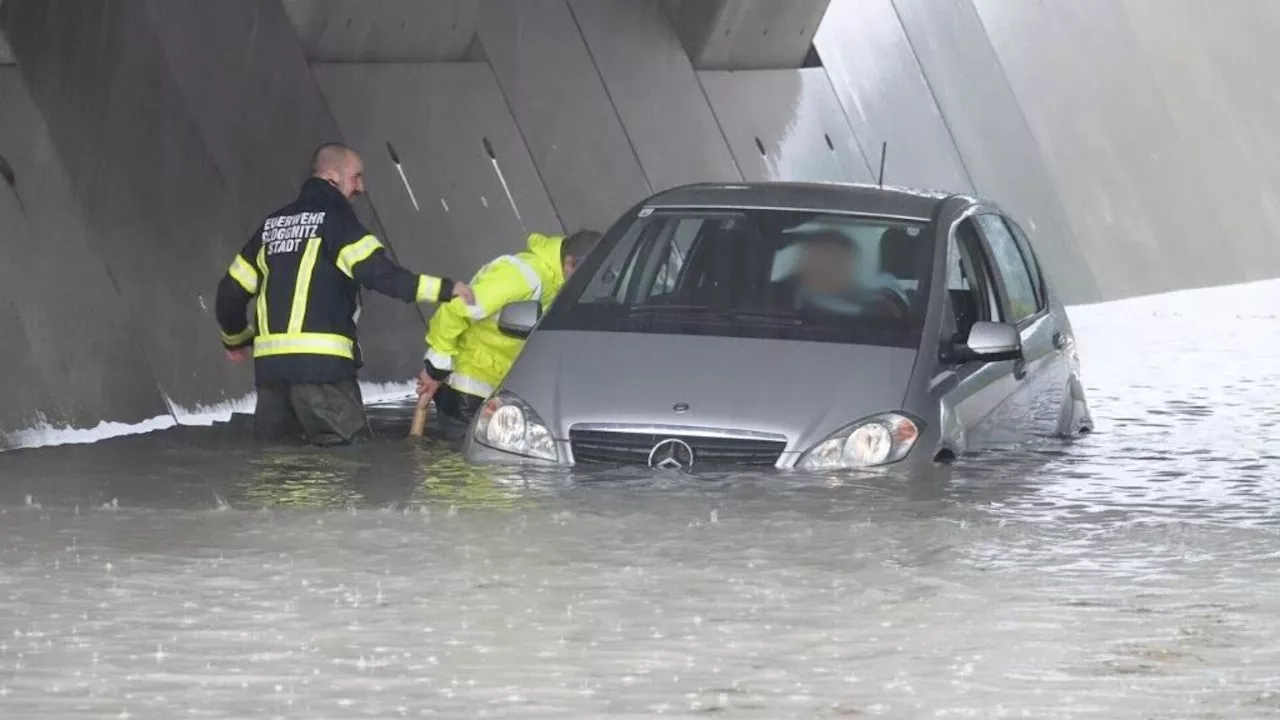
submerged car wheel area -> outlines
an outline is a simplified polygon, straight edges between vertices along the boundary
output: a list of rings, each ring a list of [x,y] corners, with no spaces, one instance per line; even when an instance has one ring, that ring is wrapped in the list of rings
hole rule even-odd
[[[722,466],[827,470],[850,468],[911,468],[993,445],[1092,429],[1070,323],[1021,227],[992,203],[973,197],[848,185],[765,183],[741,185],[694,185],[657,193],[625,213],[567,283],[544,317],[537,302],[511,304],[502,311],[498,326],[527,342],[499,391],[488,399],[466,439],[464,451],[470,461],[559,465],[606,464],[689,470]]]

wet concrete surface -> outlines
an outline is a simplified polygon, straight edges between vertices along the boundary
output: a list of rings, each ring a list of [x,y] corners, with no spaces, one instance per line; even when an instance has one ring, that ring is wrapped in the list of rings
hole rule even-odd
[[[102,443],[0,454],[0,715],[6,718],[357,717],[826,717],[1255,718],[1280,716],[1280,526],[1275,401],[1280,389],[1274,284],[1073,309],[1097,433],[1072,443],[1051,442],[968,458],[927,478],[765,473],[686,476],[635,471],[557,473],[469,467],[444,447],[405,442],[408,408],[378,408],[375,425],[388,436],[366,447],[337,450],[250,447],[243,427],[187,428]]]

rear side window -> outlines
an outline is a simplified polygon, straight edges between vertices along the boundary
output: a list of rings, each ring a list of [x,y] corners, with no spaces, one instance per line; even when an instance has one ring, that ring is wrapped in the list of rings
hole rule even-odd
[[[1017,323],[1037,314],[1042,308],[1039,295],[1025,260],[1012,233],[1002,218],[998,215],[984,214],[976,219],[989,246],[1004,286],[1006,307],[1009,313],[1008,322]]]
[[[1018,223],[1009,218],[1005,218],[1005,224],[1012,230],[1028,266],[1041,308],[1047,307],[1047,293],[1044,287],[1044,275],[1026,233]]]

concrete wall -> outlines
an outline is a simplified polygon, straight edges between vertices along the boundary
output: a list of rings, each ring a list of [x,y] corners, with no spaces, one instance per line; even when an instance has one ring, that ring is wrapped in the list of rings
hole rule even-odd
[[[602,227],[613,221],[618,214],[649,192],[649,185],[567,2],[563,0],[489,0],[483,4],[479,35],[481,43],[533,157],[564,228]]]
[[[245,64],[254,49],[229,45],[235,21],[260,22],[252,2],[221,3],[227,25],[207,16],[200,3],[81,3],[72,1],[30,2],[14,0],[0,8],[0,17],[13,46],[25,84],[43,116],[59,158],[71,178],[75,205],[82,212],[98,261],[113,278],[130,330],[115,340],[139,348],[149,363],[160,392],[182,406],[206,405],[249,390],[248,380],[220,357],[212,315],[214,287],[234,251],[253,229],[247,197],[283,199],[290,188],[270,182],[278,176],[269,160],[251,168],[250,156],[267,144],[244,119],[266,95],[237,94],[236,81],[251,87],[283,71]],[[221,74],[206,66],[221,61],[237,69],[237,75]],[[292,39],[291,28],[278,6],[279,34]],[[300,50],[295,59],[300,76],[311,81]],[[73,265],[86,261],[82,255],[68,254],[63,261]],[[309,130],[304,124],[294,130],[300,136]]]
[[[1243,268],[1232,259],[1233,251],[1205,253],[1204,239],[1221,237],[1221,224],[1215,208],[1204,200],[1204,178],[1198,176],[1122,4],[1108,0],[1034,4],[996,0],[974,0],[992,43],[1037,139],[1080,250],[1107,294],[1143,293],[1190,284],[1229,282]]]
[[[1277,221],[1275,120],[1280,119],[1280,102],[1258,84],[1267,59],[1278,54],[1270,40],[1280,28],[1280,9],[1269,3],[1224,3],[1211,0],[1083,0],[1036,4],[1023,0],[832,0],[814,41],[859,142],[872,153],[889,142],[886,182],[973,190],[1001,201],[1031,233],[1062,294],[1077,302],[1272,277],[1280,273]]]
[[[407,266],[465,278],[494,254],[518,250],[525,232],[604,228],[644,194],[689,182],[779,179],[867,182],[876,178],[887,142],[886,183],[980,193],[1002,202],[1029,231],[1058,288],[1071,303],[1279,275],[1280,97],[1265,91],[1280,13],[1272,4],[1197,0],[1085,0],[1046,4],[1017,0],[474,0],[224,0],[3,0],[0,4],[0,250],[8,260],[0,271],[0,435],[42,421],[79,426],[139,419],[243,396],[251,390],[251,372],[223,361],[211,312],[214,288],[231,255],[262,215],[293,197],[313,146],[342,138],[365,155],[369,192],[356,209]],[[425,310],[368,295],[360,323],[367,381],[408,380],[420,362]],[[388,140],[397,146],[420,206],[414,208],[385,152]]]
[[[867,182],[872,178],[865,156],[852,134],[825,74],[821,69],[793,70],[703,71],[699,76],[744,178],[750,181],[799,179],[828,182]]]
[[[683,52],[668,17],[656,1],[632,0],[575,0],[568,4],[650,189],[657,191],[692,182],[741,180],[741,174],[688,55]]]
[[[835,1],[831,5],[814,41],[831,83],[859,143],[873,153],[877,175],[880,153],[886,142],[892,157],[886,157],[885,182],[889,184],[969,190],[973,187],[921,64],[914,52],[892,0],[862,0],[847,2]],[[856,32],[857,41],[850,41],[851,32]]]
[[[137,320],[126,311],[114,276],[96,248],[96,236],[74,202],[72,184],[53,147],[52,140],[15,67],[0,67],[0,258],[0,348],[0,428],[14,429],[39,425],[95,425],[108,407],[117,421],[137,422],[169,412],[155,382],[148,358],[136,344],[126,341],[138,333]]]
[[[895,0],[894,7],[909,47],[924,76],[937,109],[914,107],[915,115],[940,118],[955,145],[955,153],[967,179],[966,185],[998,200],[1018,217],[1025,229],[1033,235],[1039,253],[1051,271],[1058,287],[1071,301],[1082,301],[1103,297],[1086,254],[1080,251],[1036,138],[1007,79],[998,56],[988,41],[985,26],[970,0]],[[887,179],[901,178],[903,173],[928,172],[922,163],[902,168],[899,159],[910,156],[909,137],[891,143],[892,162],[887,163]],[[892,18],[887,20],[892,36],[901,38]]]
[[[521,250],[525,227],[543,232],[556,233],[562,229],[529,153],[508,110],[492,70],[484,63],[415,64],[323,64],[314,65],[314,72],[342,128],[342,137],[366,159],[366,181],[385,235],[393,240],[402,264],[436,274],[466,279],[493,256]],[[408,363],[397,379],[407,378],[419,367],[425,344],[422,322],[386,321],[395,302],[367,293],[371,301],[361,319],[361,336],[379,339],[379,355]],[[419,207],[414,206],[385,147],[387,142],[394,144]],[[385,330],[374,323],[387,322]]]

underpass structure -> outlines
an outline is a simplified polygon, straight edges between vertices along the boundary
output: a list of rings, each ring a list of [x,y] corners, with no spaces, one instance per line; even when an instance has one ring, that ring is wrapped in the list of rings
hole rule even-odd
[[[1007,207],[1029,231],[1063,297],[1077,304],[1279,275],[1280,177],[1280,104],[1258,76],[1274,56],[1280,6],[1203,0],[1077,0],[1067,4],[1017,0],[309,0],[0,0],[0,350],[0,448],[40,442],[36,429],[187,422],[223,412],[252,393],[252,370],[225,362],[212,312],[218,277],[264,214],[295,196],[313,148],[336,138],[365,157],[369,194],[356,203],[363,219],[410,269],[464,278],[494,255],[519,249],[526,231],[559,232],[607,225],[645,194],[688,182],[755,180],[874,181],[886,142],[885,184],[985,194]],[[430,312],[366,293],[360,323],[366,382],[401,384],[417,372],[423,348],[423,324]],[[419,203],[415,209],[385,148],[393,143]]]

